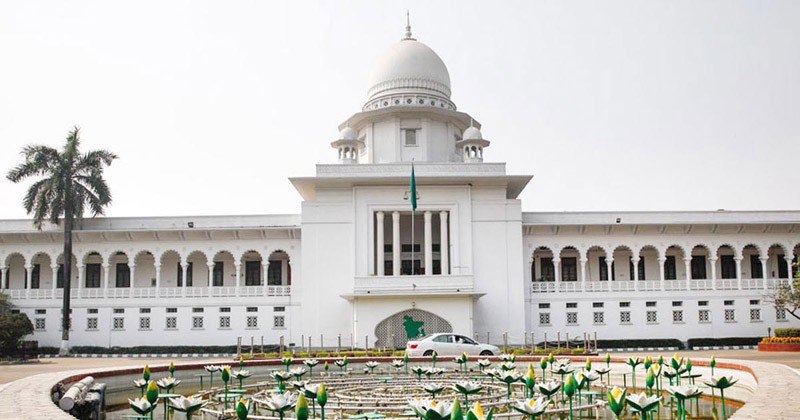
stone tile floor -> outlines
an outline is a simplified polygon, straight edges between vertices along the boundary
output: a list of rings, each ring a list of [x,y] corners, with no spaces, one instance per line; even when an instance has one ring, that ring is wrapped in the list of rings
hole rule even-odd
[[[153,365],[169,363],[170,359],[51,359],[52,363],[0,366],[0,419],[41,419],[68,420],[73,418],[63,412],[51,402],[49,393],[51,386],[66,377],[77,375],[85,375],[98,370],[113,370],[127,368],[139,369],[146,363]],[[708,357],[713,353],[720,362],[726,361],[749,366],[757,375],[759,383],[754,393],[744,406],[735,413],[732,419],[800,419],[800,399],[791,398],[791,392],[800,389],[800,354],[783,353],[775,354],[766,354],[751,350],[730,350],[724,351],[690,352],[684,351],[679,354],[696,359]],[[215,360],[184,360],[180,362],[209,363]],[[230,359],[218,360],[229,363]],[[625,356],[616,353],[614,357]]]

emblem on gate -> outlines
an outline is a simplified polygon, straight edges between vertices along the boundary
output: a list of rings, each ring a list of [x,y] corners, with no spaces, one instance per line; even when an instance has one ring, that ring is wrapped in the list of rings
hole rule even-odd
[[[407,338],[410,339],[425,335],[425,331],[422,327],[424,326],[424,321],[415,321],[412,317],[408,315],[404,315],[403,318],[404,318],[403,325],[406,331]]]

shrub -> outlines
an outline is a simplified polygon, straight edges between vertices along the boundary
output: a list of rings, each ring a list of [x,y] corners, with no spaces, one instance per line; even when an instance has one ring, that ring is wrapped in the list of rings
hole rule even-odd
[[[364,357],[368,354],[367,353],[366,351],[354,351],[350,353],[352,353],[352,357]]]
[[[577,348],[572,350],[572,354],[584,354],[586,349],[582,348]]]
[[[22,338],[27,335],[33,333],[33,326],[26,314],[9,312],[0,314],[0,355],[9,356],[15,356],[19,353]]]
[[[757,345],[761,338],[762,337],[727,337],[725,338],[693,338],[688,340],[688,347],[691,349],[698,347],[725,346],[740,346],[744,345],[748,346]]]
[[[316,357],[330,357],[330,353],[326,351],[320,351],[316,353]]]
[[[800,337],[800,328],[775,328],[775,336],[778,337]]]
[[[145,346],[123,347],[78,346],[72,347],[71,351],[75,354],[206,354],[204,353],[215,354],[222,353],[229,354],[238,352],[234,344],[233,346]]]
[[[761,343],[770,344],[800,344],[800,337],[779,337],[764,337],[761,341]]]
[[[685,349],[684,343],[677,339],[633,339],[623,340],[598,340],[597,345],[598,349],[630,348],[665,348],[672,347],[681,350]]]
[[[396,350],[398,351],[394,351],[393,354],[394,356],[401,357],[405,356],[405,350]]]

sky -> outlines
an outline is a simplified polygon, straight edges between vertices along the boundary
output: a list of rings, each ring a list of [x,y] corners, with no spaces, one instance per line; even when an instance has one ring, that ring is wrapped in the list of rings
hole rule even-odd
[[[107,216],[147,216],[299,213],[301,199],[287,178],[314,175],[316,163],[336,163],[337,153],[329,144],[338,137],[337,126],[359,110],[366,99],[367,76],[375,58],[404,35],[406,10],[410,11],[413,34],[440,54],[451,74],[453,102],[482,123],[482,134],[493,143],[485,152],[486,162],[507,162],[508,173],[535,176],[521,196],[524,211],[800,210],[800,1],[366,1],[318,1],[203,1],[5,1],[0,4],[0,174],[21,162],[20,149],[30,143],[60,147],[72,125],[81,126],[83,149],[107,148],[120,156],[105,172],[114,197]],[[27,217],[21,203],[29,182],[18,185],[0,178],[0,219]]]

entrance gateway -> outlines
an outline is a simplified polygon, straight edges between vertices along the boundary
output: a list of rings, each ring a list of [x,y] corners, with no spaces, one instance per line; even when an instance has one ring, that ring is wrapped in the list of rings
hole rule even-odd
[[[376,347],[387,347],[402,348],[406,346],[407,341],[411,340],[435,333],[449,333],[453,332],[452,325],[446,320],[430,312],[418,309],[411,309],[399,312],[385,319],[378,323],[375,329],[376,343]]]

